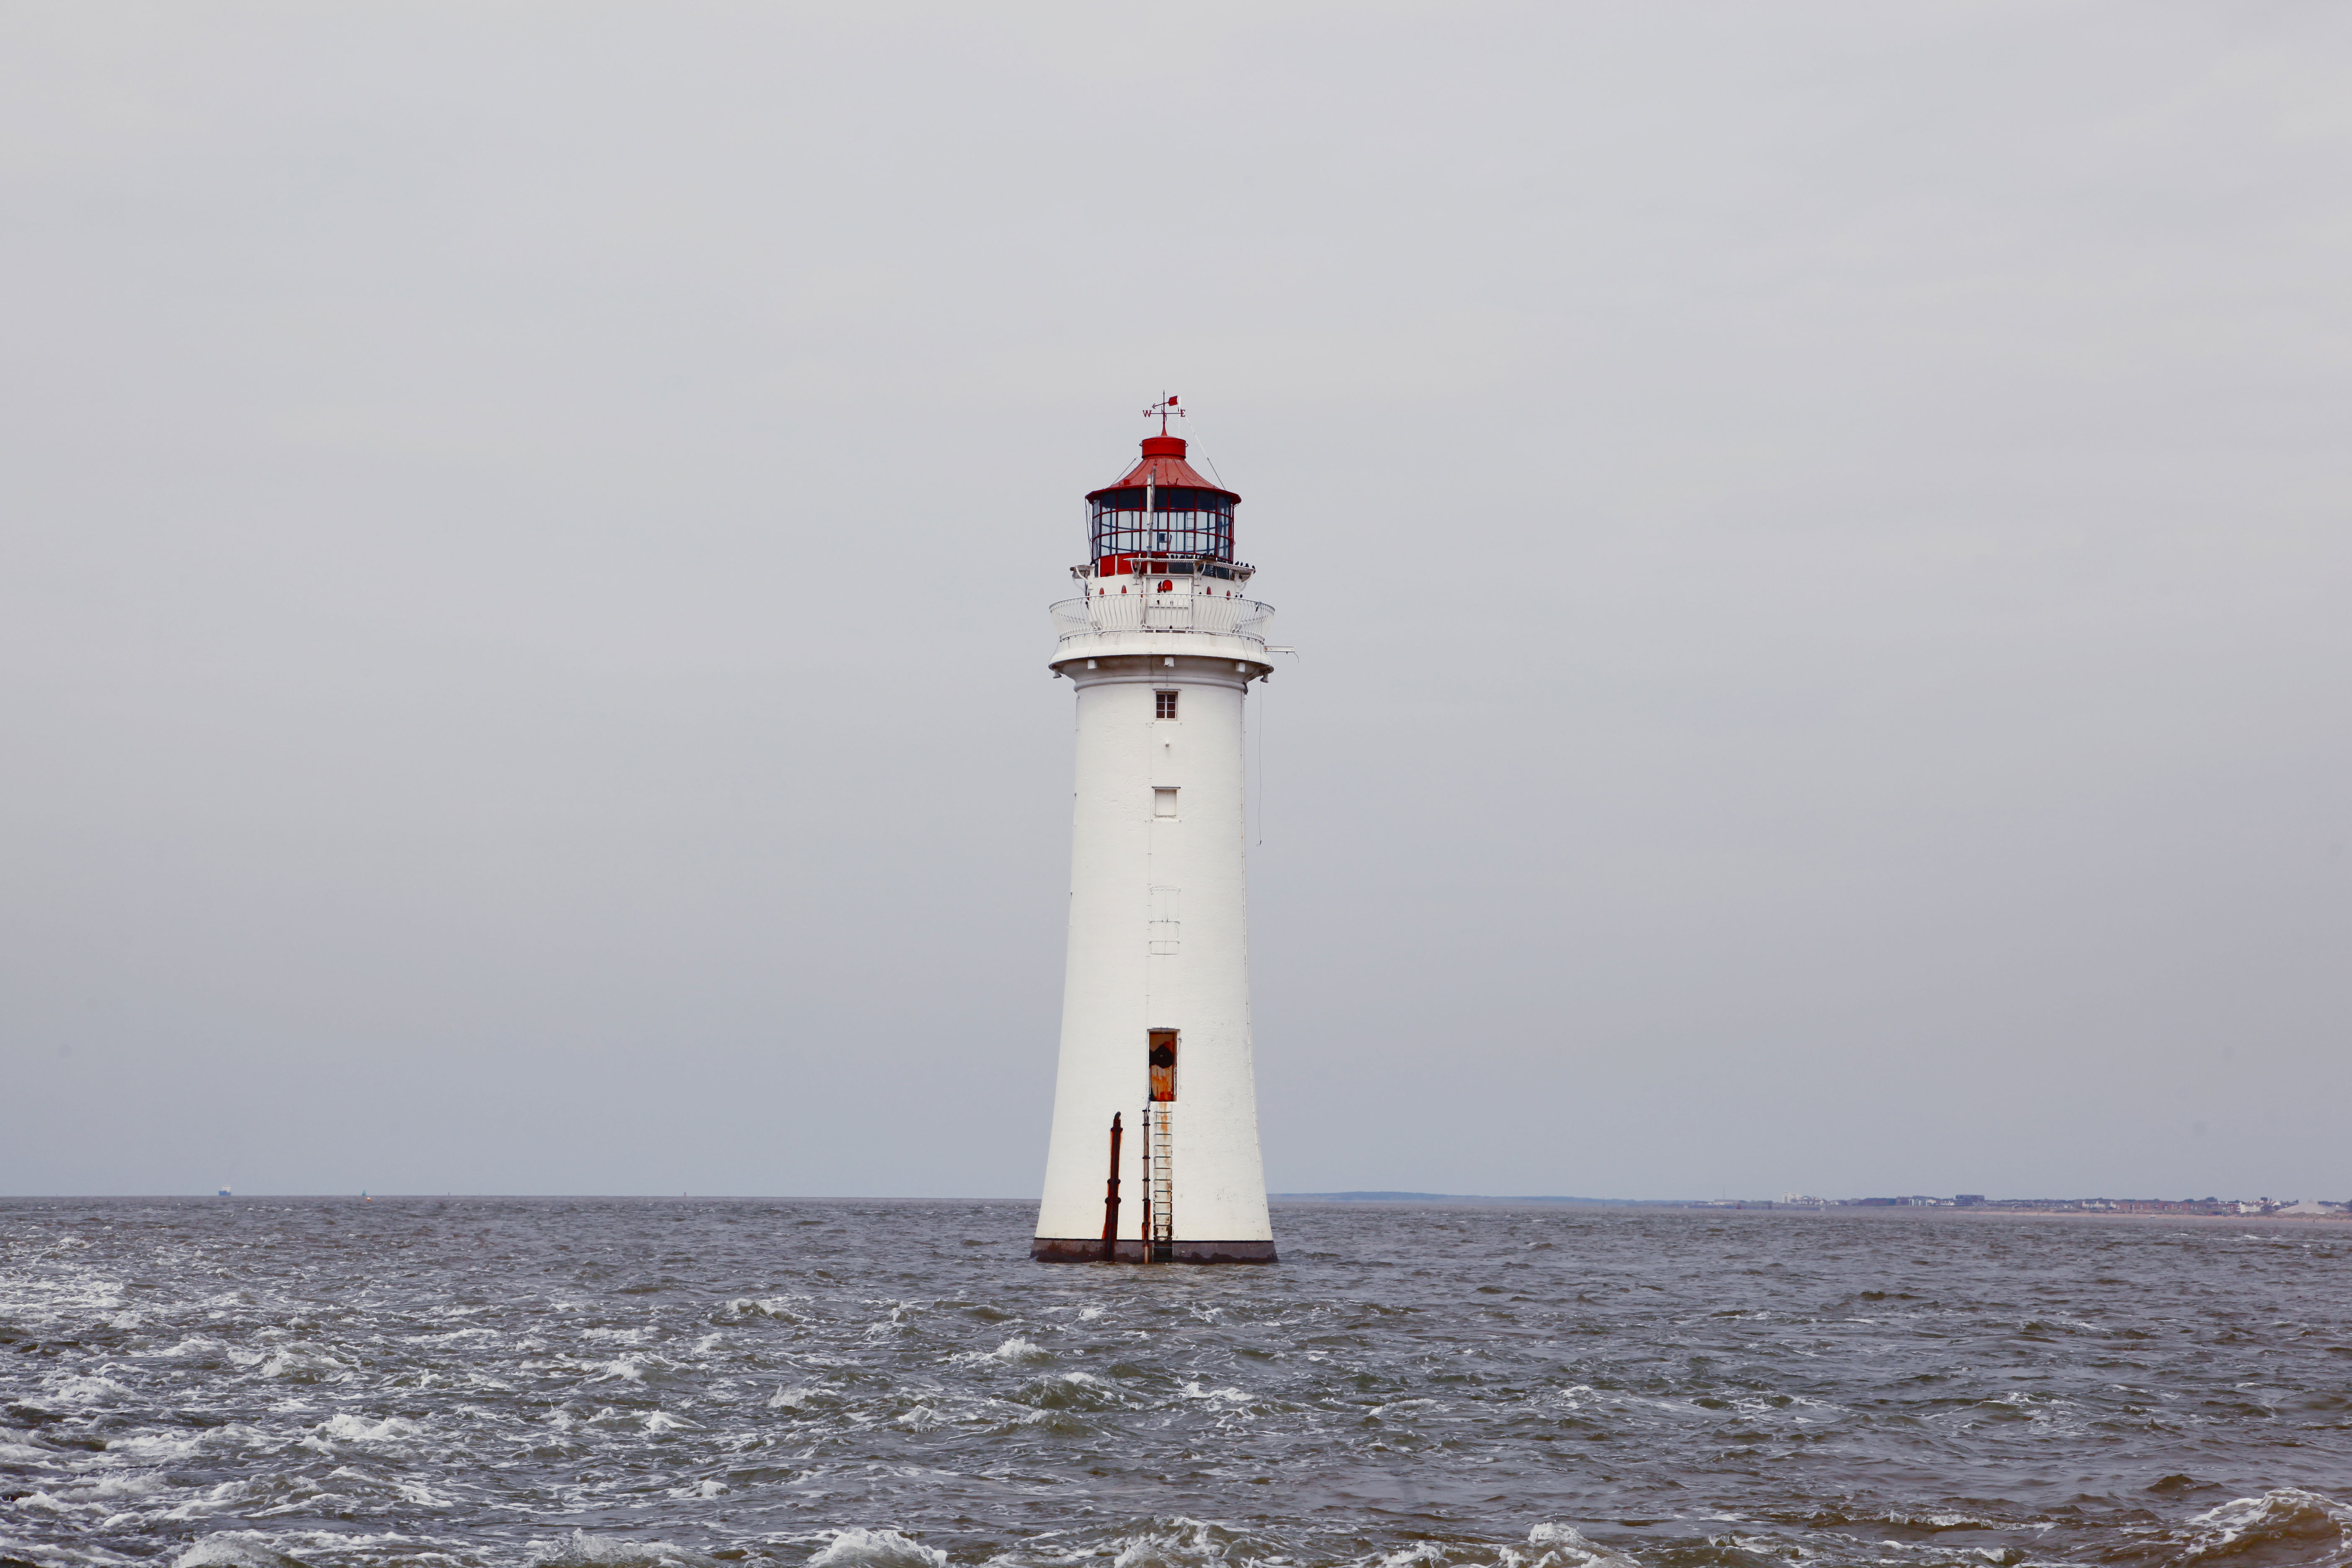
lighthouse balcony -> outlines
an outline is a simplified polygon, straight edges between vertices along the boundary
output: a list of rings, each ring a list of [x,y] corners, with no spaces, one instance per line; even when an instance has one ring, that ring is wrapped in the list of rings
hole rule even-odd
[[[1196,634],[1237,638],[1263,647],[1269,633],[1275,608],[1268,605],[1242,597],[1188,592],[1189,585],[1161,584],[1170,591],[1157,592],[1147,583],[1129,592],[1111,591],[1055,603],[1049,607],[1060,642],[1066,645],[1078,638],[1126,632]]]

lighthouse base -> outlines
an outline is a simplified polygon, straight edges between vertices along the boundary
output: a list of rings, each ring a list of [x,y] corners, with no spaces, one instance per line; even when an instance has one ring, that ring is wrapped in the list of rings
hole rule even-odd
[[[1166,1261],[1198,1264],[1227,1263],[1272,1264],[1278,1261],[1273,1240],[1178,1240],[1169,1244],[1170,1255]],[[1038,1261],[1079,1263],[1105,1261],[1101,1238],[1037,1238],[1033,1239],[1032,1258]],[[1145,1243],[1136,1237],[1116,1241],[1114,1262],[1139,1263],[1146,1262]]]

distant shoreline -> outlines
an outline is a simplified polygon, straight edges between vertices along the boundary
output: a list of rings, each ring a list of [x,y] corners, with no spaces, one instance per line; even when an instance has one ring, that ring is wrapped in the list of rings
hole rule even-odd
[[[2004,1219],[2236,1225],[2352,1223],[2352,1215],[2215,1214],[2009,1208],[1991,1204],[1958,1206],[1830,1205],[1824,1207],[1778,1205],[1761,1199],[1743,1205],[1717,1200],[1627,1200],[1564,1196],[1493,1197],[1471,1194],[1269,1194],[1270,1203],[1321,1206],[1570,1209],[1598,1212],[1655,1211],[1717,1215],[1833,1216],[1877,1219]]]
[[[1516,1197],[1431,1194],[1268,1194],[1270,1203],[1285,1206],[1490,1210],[1672,1213],[1714,1216],[1844,1217],[1876,1220],[2007,1219],[2246,1226],[2282,1223],[2352,1224],[2352,1214],[2199,1214],[2003,1208],[1994,1205],[1954,1206],[1832,1205],[1826,1207],[1783,1205],[1759,1199],[1744,1206],[1717,1200],[1636,1200],[1542,1195]],[[0,1194],[0,1205],[33,1207],[84,1204],[124,1205],[162,1203],[195,1205],[346,1204],[419,1205],[620,1203],[656,1205],[667,1203],[920,1205],[948,1204],[1034,1209],[1035,1197],[926,1197],[814,1194],[241,1194],[231,1195],[177,1194]]]

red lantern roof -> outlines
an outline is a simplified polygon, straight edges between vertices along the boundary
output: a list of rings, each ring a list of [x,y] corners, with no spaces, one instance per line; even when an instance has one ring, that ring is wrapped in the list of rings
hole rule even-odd
[[[1238,495],[1200,475],[1186,460],[1187,443],[1184,438],[1156,434],[1141,439],[1141,458],[1127,474],[1105,490],[1150,484],[1159,488],[1187,487],[1213,490],[1238,502]],[[1087,495],[1090,500],[1104,491],[1099,490]]]

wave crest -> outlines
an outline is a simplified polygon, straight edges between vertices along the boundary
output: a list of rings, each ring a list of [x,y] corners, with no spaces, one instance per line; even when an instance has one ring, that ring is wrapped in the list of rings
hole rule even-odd
[[[577,1531],[536,1548],[525,1561],[527,1568],[719,1568],[713,1559],[664,1541],[635,1541]]]
[[[2271,1489],[2255,1498],[2236,1499],[2192,1517],[2189,1522],[2199,1529],[2179,1561],[2185,1563],[2226,1560],[2313,1568],[2343,1568],[2352,1562],[2352,1506],[2315,1492],[2293,1488]]]
[[[894,1530],[872,1530],[851,1528],[835,1532],[829,1542],[807,1560],[807,1568],[946,1568],[946,1552],[925,1545]]]

